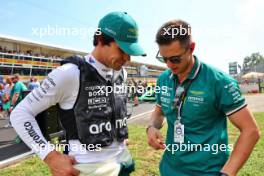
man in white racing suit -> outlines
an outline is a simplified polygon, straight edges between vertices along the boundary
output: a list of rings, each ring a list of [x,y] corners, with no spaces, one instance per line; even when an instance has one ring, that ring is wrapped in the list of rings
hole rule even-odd
[[[89,175],[101,176],[105,175],[118,176],[124,176],[133,171],[133,161],[123,141],[127,138],[127,131],[126,118],[123,112],[120,112],[125,105],[122,98],[118,99],[119,96],[111,92],[108,96],[107,88],[101,89],[101,86],[108,86],[112,87],[116,84],[125,82],[126,77],[126,73],[122,67],[129,60],[131,55],[136,56],[145,56],[145,53],[138,43],[138,28],[136,23],[133,18],[124,12],[112,12],[103,17],[99,23],[98,30],[94,36],[94,48],[90,55],[83,57],[76,56],[66,59],[63,65],[53,70],[42,83],[40,87],[35,89],[15,108],[11,114],[11,122],[14,128],[23,141],[48,165],[52,174],[56,176]],[[62,124],[65,129],[68,143],[69,143],[69,151],[68,155],[63,154],[55,150],[54,145],[50,144],[43,136],[34,116],[58,103],[62,116]]]

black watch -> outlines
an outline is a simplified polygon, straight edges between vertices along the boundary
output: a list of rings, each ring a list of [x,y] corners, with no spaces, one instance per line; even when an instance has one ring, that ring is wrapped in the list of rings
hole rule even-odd
[[[219,172],[218,176],[230,176],[228,174],[221,172]]]

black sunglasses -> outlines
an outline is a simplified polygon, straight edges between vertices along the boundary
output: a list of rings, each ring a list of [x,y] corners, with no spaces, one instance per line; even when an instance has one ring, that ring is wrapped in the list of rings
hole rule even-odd
[[[181,57],[185,54],[187,50],[184,50],[186,51],[182,54],[177,56],[165,57],[159,55],[160,53],[160,51],[158,51],[156,55],[156,59],[157,59],[162,62],[165,63],[167,63],[168,60],[174,64],[179,64],[182,60],[182,58]]]

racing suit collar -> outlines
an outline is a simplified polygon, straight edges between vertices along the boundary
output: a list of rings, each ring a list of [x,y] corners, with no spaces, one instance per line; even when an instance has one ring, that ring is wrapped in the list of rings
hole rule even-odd
[[[111,80],[113,76],[113,71],[114,73],[113,69],[107,67],[103,64],[97,60],[96,59],[95,57],[90,54],[85,56],[85,60],[96,69],[101,76],[107,80]]]

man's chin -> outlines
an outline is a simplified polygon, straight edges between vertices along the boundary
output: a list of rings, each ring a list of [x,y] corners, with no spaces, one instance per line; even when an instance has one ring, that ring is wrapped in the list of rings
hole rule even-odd
[[[122,67],[123,66],[119,66],[117,67],[112,68],[116,71],[119,71]]]
[[[122,67],[124,65],[120,64],[122,65],[119,64],[118,65],[114,65],[113,68],[115,71],[119,71]]]

